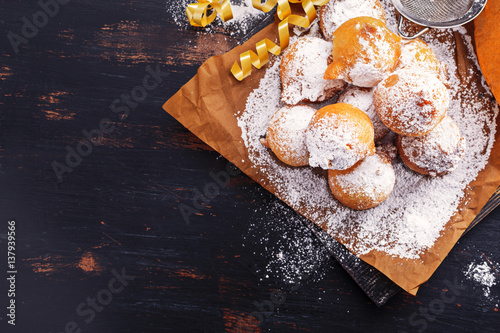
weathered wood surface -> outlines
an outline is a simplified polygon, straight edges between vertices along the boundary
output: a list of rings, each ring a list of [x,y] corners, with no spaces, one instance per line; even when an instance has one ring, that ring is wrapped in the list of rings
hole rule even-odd
[[[179,204],[191,205],[196,191],[213,181],[209,173],[224,171],[227,162],[190,133],[161,109],[162,104],[196,73],[197,67],[210,56],[223,53],[247,37],[237,34],[232,36],[220,29],[208,34],[176,25],[166,8],[170,1],[148,0],[115,1],[75,0],[60,6],[59,12],[15,53],[7,37],[9,30],[20,35],[24,17],[30,19],[41,7],[34,1],[3,1],[0,14],[0,187],[0,229],[1,267],[5,267],[7,220],[17,222],[17,320],[15,329],[7,324],[6,310],[0,313],[1,332],[70,332],[73,321],[82,332],[238,332],[296,332],[379,332],[416,331],[424,327],[430,332],[495,332],[499,326],[498,285],[491,290],[493,301],[485,297],[478,285],[466,279],[463,272],[472,261],[500,261],[498,244],[500,211],[496,209],[461,240],[428,283],[423,286],[416,298],[404,293],[396,294],[381,309],[374,305],[348,274],[333,258],[326,258],[303,282],[285,282],[282,275],[269,273],[266,267],[275,254],[269,249],[275,244],[301,241],[309,232],[313,248],[321,252],[322,244],[295,214],[283,206],[283,216],[270,215],[262,207],[280,204],[277,199],[243,175],[234,176],[207,207],[191,218],[188,226],[179,210]],[[54,160],[64,165],[68,149],[77,149],[78,142],[86,138],[82,131],[96,129],[105,117],[115,125],[88,154],[58,181],[52,166]],[[128,107],[128,116],[110,108],[114,100],[142,85],[148,65],[168,73],[157,88],[148,91],[145,100]],[[136,276],[107,305],[96,308],[92,319],[87,302],[99,296],[103,299],[114,271]],[[422,313],[438,302],[442,294],[455,280],[464,287],[453,300],[425,317]],[[269,220],[274,219],[288,235],[269,230],[264,242],[255,231],[270,227]],[[7,305],[7,284],[2,284],[1,299],[3,310]],[[285,299],[270,298],[272,290],[280,290]]]

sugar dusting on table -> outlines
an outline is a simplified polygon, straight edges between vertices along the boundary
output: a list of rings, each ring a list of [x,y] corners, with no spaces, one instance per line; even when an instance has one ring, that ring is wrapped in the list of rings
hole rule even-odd
[[[266,14],[252,6],[252,0],[243,0],[239,1],[230,1],[233,19],[224,22],[218,17],[209,25],[200,30],[200,33],[211,33],[215,29],[223,28],[229,35],[245,35],[261,21]],[[190,27],[186,14],[186,7],[191,3],[196,3],[196,0],[183,0],[179,1],[168,1],[166,7],[173,20],[179,27],[184,28]]]
[[[500,265],[487,260],[488,261],[476,262],[478,261],[471,262],[468,266],[464,271],[464,273],[467,279],[474,282],[479,285],[482,290],[483,296],[491,301],[495,301],[495,297],[492,294],[492,290],[498,283],[498,279],[500,278],[499,273],[497,269]]]
[[[260,217],[250,225],[245,242],[251,244],[254,254],[264,258],[265,266],[256,265],[256,273],[263,280],[270,278],[282,281],[285,285],[296,286],[309,281],[318,281],[322,279],[327,269],[330,256],[329,252],[306,225],[308,221],[289,209],[281,201],[273,200],[267,205],[256,208],[256,212]]]
[[[270,118],[282,106],[279,67],[280,58],[276,57],[267,67],[266,73],[259,85],[248,97],[245,110],[237,114],[239,127],[250,158],[255,168],[272,182],[281,199],[295,209],[307,207],[306,215],[317,222],[323,224],[330,235],[344,239],[348,247],[359,255],[366,254],[376,250],[402,258],[419,259],[421,254],[435,243],[446,224],[457,209],[466,187],[486,165],[494,142],[497,106],[494,113],[484,111],[489,102],[484,102],[490,97],[488,88],[483,81],[483,87],[488,93],[486,97],[474,103],[478,88],[474,82],[468,89],[458,89],[460,81],[456,74],[457,68],[454,55],[454,44],[450,42],[437,42],[433,40],[426,40],[436,54],[439,60],[446,63],[450,72],[450,105],[448,113],[457,123],[467,142],[468,151],[455,171],[443,177],[431,178],[411,171],[397,158],[393,163],[396,174],[396,184],[393,192],[386,201],[377,207],[366,211],[353,211],[343,206],[334,199],[329,190],[326,177],[312,168],[299,168],[287,167],[277,162],[275,156],[258,141],[264,135]],[[389,30],[396,31],[396,17],[389,0],[384,0]],[[456,29],[468,44],[470,58],[475,59],[470,38],[464,35],[464,29]],[[445,37],[452,35],[453,31],[448,30],[437,32]],[[328,103],[310,106],[317,108]],[[468,75],[473,75],[473,70],[469,69]]]

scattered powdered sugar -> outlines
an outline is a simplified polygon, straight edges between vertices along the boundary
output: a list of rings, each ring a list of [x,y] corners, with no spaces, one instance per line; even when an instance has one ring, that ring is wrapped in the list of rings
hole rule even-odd
[[[345,103],[350,104],[360,109],[368,115],[372,122],[374,129],[375,137],[375,141],[379,141],[389,133],[389,129],[383,124],[378,115],[373,104],[373,93],[375,88],[366,88],[351,86],[342,93],[339,97],[337,101],[339,103]]]
[[[283,56],[284,61],[282,63],[281,68],[283,87],[282,98],[283,102],[293,105],[302,101],[321,102],[332,97],[337,92],[343,89],[345,85],[342,80],[325,80],[323,76],[328,65],[328,57],[330,57],[332,50],[332,43],[317,37],[305,37],[299,39],[290,45]]]
[[[393,33],[397,33],[398,31],[398,16],[397,16],[395,7],[392,2],[392,0],[380,0],[380,2],[383,6],[385,12],[386,22],[385,21],[387,28],[393,32]]]
[[[466,142],[461,136],[460,131],[458,127],[451,117],[447,116],[431,132],[426,135],[418,137],[407,137],[401,136],[399,137],[401,149],[407,157],[411,163],[428,172],[432,177],[444,173],[453,171],[458,165],[462,157],[466,150]]]
[[[326,265],[331,257],[328,251],[307,226],[308,221],[289,209],[281,201],[273,200],[269,204],[256,208],[259,218],[250,225],[247,235],[245,236],[246,242],[251,243],[251,248],[267,263],[263,269],[261,265],[256,265],[257,273],[263,279],[276,279],[292,286],[297,286],[309,280],[320,281],[330,265]]]
[[[491,292],[492,287],[496,286],[497,282],[497,278],[499,273],[494,266],[500,267],[498,264],[494,264],[486,261],[481,263],[472,262],[467,268],[464,272],[466,278],[479,284],[480,284],[483,290],[483,295],[488,298],[490,298]]]
[[[210,33],[215,29],[222,28],[231,35],[246,35],[251,29],[255,27],[257,23],[263,19],[267,14],[262,11],[257,9],[252,6],[252,0],[241,0],[237,1],[231,0],[230,2],[233,15],[233,19],[223,22],[219,16],[209,25],[203,28],[200,32],[203,33]],[[177,1],[167,1],[167,11],[178,26],[182,28],[188,28],[190,25],[186,15],[186,9],[188,4],[198,2],[195,0],[181,0]]]
[[[294,168],[280,164],[274,154],[258,141],[265,134],[269,121],[275,112],[282,107],[279,68],[280,58],[276,57],[269,65],[258,87],[248,96],[245,110],[237,115],[239,126],[253,166],[265,180],[263,185],[272,184],[279,198],[296,210],[300,211],[308,218],[323,226],[331,236],[343,239],[343,243],[352,251],[360,255],[378,250],[402,258],[418,259],[425,250],[433,246],[450,217],[455,213],[467,186],[487,164],[494,141],[496,117],[498,113],[497,104],[492,111],[490,101],[492,96],[484,82],[480,88],[473,79],[474,71],[470,69],[465,80],[470,82],[467,88],[460,87],[460,78],[457,74],[453,30],[434,31],[438,36],[425,35],[424,39],[437,55],[438,60],[446,64],[450,72],[450,102],[448,113],[457,123],[466,141],[467,151],[457,169],[442,177],[433,178],[413,172],[398,159],[393,161],[396,178],[395,187],[388,199],[373,209],[362,211],[354,211],[345,207],[335,200],[330,192],[325,173],[309,167]],[[390,0],[384,0],[389,28],[395,31],[396,19]],[[469,57],[475,61],[475,56],[468,36],[463,36],[469,50]],[[478,90],[486,90],[484,98],[478,98]],[[322,105],[310,105],[316,109]],[[330,102],[335,102],[335,96]]]
[[[331,0],[322,7],[320,13],[322,24],[321,28],[324,36],[327,40],[330,40],[334,31],[343,23],[353,18],[361,16],[367,16],[377,18],[385,22],[385,13],[383,8],[378,0]]]

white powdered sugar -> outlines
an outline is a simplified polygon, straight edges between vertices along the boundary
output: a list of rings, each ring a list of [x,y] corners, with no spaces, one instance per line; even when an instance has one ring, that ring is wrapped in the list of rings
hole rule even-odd
[[[389,129],[383,124],[378,115],[373,104],[373,93],[375,88],[366,88],[351,86],[342,93],[339,97],[337,101],[339,103],[345,103],[350,104],[360,109],[367,114],[372,122],[374,129],[375,137],[375,141],[379,141],[389,133]]]
[[[286,106],[277,111],[272,118],[270,122],[267,134],[267,142],[275,154],[286,164],[298,166],[307,165],[309,156],[305,141],[305,132],[316,110],[306,105],[298,105],[294,106]]]
[[[449,95],[448,90],[444,84],[437,77],[437,76],[425,71],[417,72],[411,68],[404,68],[394,73],[379,84],[374,93],[374,104],[378,114],[383,123],[390,129],[399,134],[413,136],[422,135],[433,129],[443,118],[446,113],[449,103]]]
[[[491,288],[497,285],[497,277],[499,273],[494,266],[500,267],[498,264],[494,264],[486,261],[481,263],[472,262],[467,268],[464,273],[467,278],[468,279],[477,283],[481,285],[485,297],[490,297],[491,293]]]
[[[258,141],[265,134],[269,121],[275,112],[281,108],[280,58],[276,57],[267,67],[266,72],[259,85],[247,98],[246,107],[237,114],[238,122],[253,168],[265,179],[263,185],[272,184],[279,197],[295,210],[299,210],[307,217],[323,227],[331,236],[342,239],[344,244],[358,255],[379,251],[402,258],[418,259],[425,250],[432,247],[452,215],[456,212],[468,184],[475,179],[488,162],[495,135],[495,123],[498,110],[496,104],[492,113],[490,101],[492,96],[485,84],[480,88],[472,78],[475,73],[471,67],[463,79],[470,82],[467,88],[461,87],[454,53],[453,30],[435,31],[439,38],[424,36],[425,40],[436,54],[439,60],[447,65],[450,72],[450,102],[448,113],[456,122],[466,142],[467,150],[457,168],[447,175],[434,178],[416,173],[405,166],[399,158],[393,161],[396,178],[394,189],[389,198],[375,208],[363,211],[354,211],[340,204],[331,194],[325,173],[309,167],[289,167],[279,163],[273,153]],[[396,17],[390,0],[384,0],[389,28],[395,31]],[[476,60],[469,37],[462,36],[469,49],[469,58]],[[477,98],[479,90],[486,91],[484,98]],[[316,109],[322,106],[310,104]],[[336,102],[334,97],[329,103]]]
[[[273,279],[281,280],[285,285],[298,286],[307,281],[322,281],[325,271],[331,269],[331,255],[325,247],[307,226],[308,221],[291,210],[278,200],[273,200],[266,205],[255,208],[258,218],[250,224],[248,232],[244,237],[256,256],[268,264],[264,266],[256,265],[256,273],[262,280]]]
[[[401,47],[401,53],[396,70],[407,68],[411,68],[416,71],[428,71],[436,76],[445,83],[447,82],[446,66],[439,62],[433,53],[432,50],[426,43],[419,39],[412,40],[402,40]]]
[[[332,43],[326,41],[317,37],[305,37],[297,40],[288,47],[283,56],[284,61],[282,62],[281,69],[282,85],[283,83],[282,99],[284,103],[292,105],[296,104],[302,101],[321,102],[332,97],[333,95],[344,87],[344,82],[340,80],[325,80],[323,76],[328,65],[328,57],[330,57],[332,50]]]
[[[371,21],[365,22],[356,19],[344,25],[333,36],[333,42],[334,46],[333,51],[334,63],[337,62],[336,58],[340,58],[341,71],[339,70],[337,78],[343,79],[357,86],[364,87],[374,87],[394,70],[400,52],[399,37],[394,35],[386,29],[384,25],[380,25],[376,22]],[[344,34],[351,34],[356,33],[358,45],[349,45],[345,46],[342,42],[336,40],[344,37]],[[348,29],[352,29],[356,31],[347,32]],[[344,57],[349,60],[347,62]]]
[[[392,191],[395,183],[395,174],[392,166],[390,163],[386,163],[382,157],[378,154],[374,154],[365,158],[356,166],[352,172],[345,173],[341,173],[335,176],[335,181],[342,189],[344,191],[354,196],[360,195],[362,197],[366,197],[376,201],[379,198],[384,197]]]
[[[377,18],[385,22],[385,13],[383,8],[378,0],[331,0],[321,8],[320,12],[321,26],[324,37],[328,40],[330,40],[334,31],[343,23],[353,18],[361,16],[367,16]]]
[[[313,167],[320,167],[324,169],[344,170],[349,168],[369,154],[370,146],[366,143],[361,141],[358,133],[365,129],[344,116],[331,112],[323,116],[315,115],[312,120],[306,133],[306,144],[310,154],[309,165]]]

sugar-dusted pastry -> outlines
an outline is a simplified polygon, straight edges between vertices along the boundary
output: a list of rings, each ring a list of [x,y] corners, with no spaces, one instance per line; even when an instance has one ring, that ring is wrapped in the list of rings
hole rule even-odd
[[[397,35],[388,30],[383,21],[369,17],[356,17],[345,22],[333,33],[332,40],[333,44],[332,51],[332,60],[327,69],[324,76],[325,79],[342,79],[357,86],[366,87],[374,87],[395,69],[396,65],[401,53],[401,38]]]
[[[374,129],[374,140],[379,141],[389,133],[389,129],[383,124],[378,115],[373,104],[373,96],[374,88],[364,88],[352,86],[342,92],[337,101],[339,103],[345,103],[350,104],[360,109],[367,114],[372,122]]]
[[[282,101],[287,104],[294,105],[303,102],[322,102],[332,97],[337,93],[345,88],[346,84],[341,80],[327,80],[322,77],[328,65],[328,59],[331,55],[332,47],[331,43],[316,37],[305,37],[297,40],[288,47],[282,58],[280,66],[280,71],[282,86]]]
[[[388,198],[394,187],[395,183],[395,173],[389,156],[378,152],[375,154],[367,157],[357,164],[346,170],[328,170],[328,180],[330,188],[335,198],[348,207],[353,209],[362,210],[373,208]]]
[[[380,1],[376,0],[330,0],[328,3],[322,6],[319,13],[320,25],[323,35],[327,40],[331,40],[334,32],[339,26],[350,19],[361,16],[373,17],[379,19],[385,23],[386,21],[386,17],[384,9]]]
[[[315,113],[306,131],[306,144],[310,154],[309,161],[309,165],[326,169],[344,170],[349,168],[367,156],[372,155],[375,151],[373,126],[368,116],[361,110],[349,104],[341,103],[337,103],[322,108]]]
[[[308,165],[309,159],[309,154],[306,147],[305,140],[305,132],[312,118],[316,111],[314,108],[304,105],[297,105],[295,106],[286,106],[278,110],[272,117],[267,130],[266,138],[261,140],[262,144],[271,149],[278,158],[286,164],[293,166],[303,166]]]
[[[425,71],[419,71],[413,68],[407,68],[396,72],[382,81],[377,87],[374,93],[374,102],[375,108],[382,122],[391,130],[399,134],[407,136],[419,136],[424,135],[436,127],[446,114],[449,103],[449,95],[448,90],[444,84],[434,75]]]
[[[415,39],[413,40],[403,40],[401,54],[396,69],[397,70],[405,68],[414,68],[419,71],[425,70],[436,75],[439,79],[445,83],[448,81],[447,66],[439,61],[436,55],[433,51],[430,46],[420,39]]]
[[[397,136],[396,141],[397,147],[402,160],[410,169],[423,174],[427,174],[432,176],[443,175],[452,171],[457,167],[466,150],[466,144],[465,140],[461,135],[459,127],[451,117],[447,116],[433,130],[424,136],[414,137]]]

